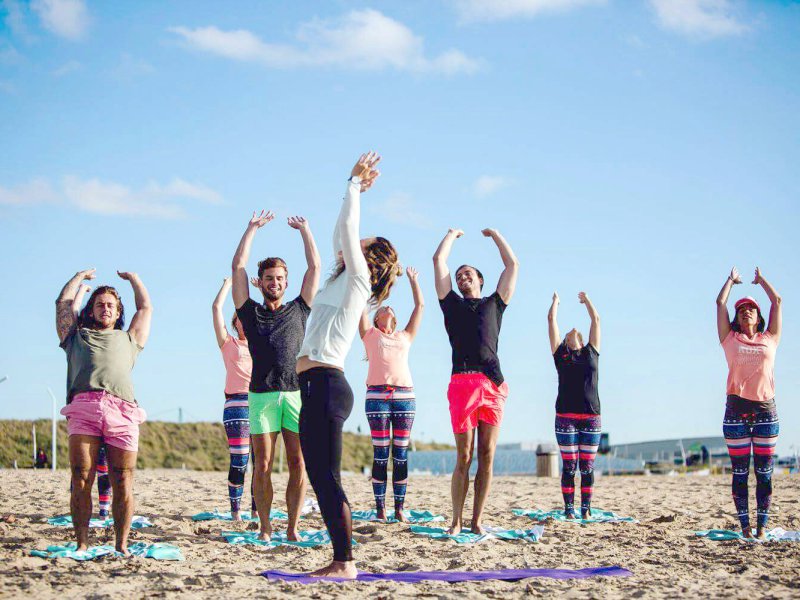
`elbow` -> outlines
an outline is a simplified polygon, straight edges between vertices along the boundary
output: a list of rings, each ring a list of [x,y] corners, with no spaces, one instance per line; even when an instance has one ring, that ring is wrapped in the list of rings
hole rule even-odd
[[[780,295],[776,294],[773,300],[772,299],[772,304],[776,306],[780,306],[782,303],[782,299]]]
[[[520,265],[519,261],[516,256],[511,256],[506,265],[506,267],[511,269],[518,270]]]
[[[716,306],[718,307],[722,307],[726,306],[726,302],[719,298],[717,298],[716,302]]]

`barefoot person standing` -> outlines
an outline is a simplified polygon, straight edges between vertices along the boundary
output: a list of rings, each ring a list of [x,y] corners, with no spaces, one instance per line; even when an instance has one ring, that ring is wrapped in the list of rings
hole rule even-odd
[[[250,299],[246,267],[255,233],[274,218],[272,212],[253,214],[233,258],[233,299],[252,357],[252,369],[248,397],[250,432],[254,453],[254,493],[260,521],[260,539],[269,540],[271,536],[270,512],[274,494],[271,475],[277,436],[281,432],[286,450],[289,473],[286,495],[288,517],[287,538],[297,542],[298,523],[306,489],[305,470],[299,438],[300,397],[298,376],[295,369],[296,357],[303,339],[307,320],[317,290],[320,273],[320,259],[308,221],[301,217],[289,217],[288,225],[301,233],[307,266],[299,296],[287,303],[282,302],[288,283],[288,267],[283,259],[274,256],[259,262],[257,283],[263,295],[263,305]]]
[[[310,575],[339,577],[354,579],[357,575],[351,547],[351,510],[340,480],[343,426],[353,407],[353,392],[344,375],[344,362],[359,325],[359,321],[368,301],[377,307],[387,298],[400,269],[396,250],[387,239],[379,237],[359,239],[360,213],[360,194],[370,188],[379,173],[375,168],[381,157],[371,152],[361,156],[353,168],[333,235],[334,255],[338,263],[335,270],[315,299],[314,310],[297,361],[302,397],[300,432],[303,454],[312,486],[317,496],[321,513],[331,538],[333,549],[333,562]]]
[[[414,388],[408,363],[409,350],[419,328],[424,310],[424,301],[416,269],[408,266],[407,273],[413,295],[414,309],[404,330],[396,330],[397,319],[392,307],[382,306],[375,313],[372,325],[367,311],[364,312],[358,329],[366,350],[369,367],[367,379],[366,413],[372,435],[373,451],[372,482],[378,520],[386,520],[385,499],[389,453],[391,447],[393,469],[392,476],[395,516],[396,520],[406,522],[403,510],[408,478],[407,452],[416,408]]]
[[[752,532],[749,518],[748,495],[748,483],[751,453],[753,457],[756,481],[757,523],[756,538],[765,538],[772,493],[772,477],[775,449],[779,432],[779,423],[775,401],[774,366],[777,347],[780,341],[782,322],[781,297],[756,268],[753,284],[762,286],[770,301],[769,324],[766,324],[757,301],[749,296],[735,302],[735,317],[731,320],[726,306],[732,285],[743,283],[735,266],[717,297],[717,324],[719,339],[725,355],[729,370],[727,381],[727,398],[723,427],[732,467],[732,494],[744,537],[752,537]]]
[[[588,344],[584,345],[582,334],[573,327],[561,341],[557,320],[559,300],[558,294],[554,293],[548,319],[550,345],[558,376],[558,393],[556,401],[555,431],[562,458],[561,486],[566,518],[576,519],[574,507],[575,473],[577,466],[581,474],[581,517],[585,519],[591,515],[591,502],[594,478],[594,463],[601,435],[600,403],[598,389],[599,354],[601,333],[599,316],[593,304],[584,292],[579,292],[578,301],[586,306],[591,321]]]
[[[240,512],[246,471],[251,452],[248,395],[252,369],[252,360],[242,325],[238,317],[234,314],[231,324],[236,336],[230,335],[226,326],[222,307],[231,288],[231,278],[225,278],[221,287],[212,304],[212,315],[216,339],[222,355],[226,371],[225,400],[223,411],[223,422],[229,446],[228,494],[232,518],[235,522],[241,520]],[[258,515],[251,478],[251,494],[252,516],[257,519]]]
[[[127,554],[128,538],[134,508],[133,491],[133,477],[138,449],[139,426],[145,419],[145,413],[136,400],[130,374],[138,354],[143,348],[149,336],[152,308],[147,290],[136,273],[118,272],[119,277],[130,282],[134,292],[136,310],[128,330],[124,332],[124,308],[116,288],[108,286],[98,286],[76,320],[73,310],[74,297],[82,281],[95,278],[94,269],[77,272],[63,288],[56,302],[56,326],[61,346],[67,354],[67,406],[60,411],[67,419],[70,464],[72,472],[71,513],[77,539],[77,550],[84,550],[88,548],[89,524],[92,509],[91,494],[100,443],[106,443],[110,482],[113,490],[112,513],[114,521],[116,551]]]
[[[496,229],[482,229],[483,235],[492,239],[498,247],[504,267],[495,292],[487,297],[480,297],[484,281],[480,270],[465,264],[456,270],[455,279],[461,297],[453,291],[447,260],[455,240],[463,235],[463,230],[450,229],[440,244],[433,258],[436,288],[452,350],[452,374],[447,393],[457,453],[456,464],[451,483],[453,514],[450,534],[461,532],[463,508],[469,485],[469,473],[477,430],[478,468],[474,484],[475,492],[471,530],[475,533],[482,533],[481,521],[483,509],[490,489],[494,456],[508,388],[501,371],[497,353],[499,336],[503,314],[513,295],[520,265],[510,246]]]

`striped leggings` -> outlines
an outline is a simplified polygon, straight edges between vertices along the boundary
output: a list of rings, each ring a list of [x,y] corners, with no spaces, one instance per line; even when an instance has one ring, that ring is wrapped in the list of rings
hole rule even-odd
[[[407,451],[416,408],[414,389],[410,387],[383,386],[367,386],[366,405],[366,414],[371,431],[373,450],[372,483],[375,500],[378,511],[385,511],[385,500],[390,443],[392,450],[392,460],[393,468],[392,477],[395,511],[402,511],[407,487]]]
[[[556,414],[555,431],[562,459],[562,467],[561,486],[565,509],[565,514],[575,515],[574,505],[575,479],[576,467],[579,467],[581,475],[581,511],[582,517],[586,517],[590,509],[594,478],[594,463],[601,436],[601,415],[583,414]]]
[[[756,481],[757,527],[764,528],[767,524],[772,492],[772,477],[775,449],[779,431],[779,419],[773,403],[758,412],[743,412],[730,402],[726,408],[723,424],[723,432],[727,445],[732,467],[732,493],[738,517],[742,528],[749,528],[748,482],[751,452],[753,456]]]
[[[231,512],[239,512],[243,493],[246,469],[251,452],[248,395],[244,394],[227,394],[223,412],[223,422],[229,446],[230,462],[228,478],[228,490]],[[252,501],[252,511],[256,510],[254,497]],[[252,479],[251,481],[251,498],[252,496]]]
[[[101,439],[96,464],[96,477],[98,489],[99,513],[99,517],[108,517],[112,492],[108,472],[108,463],[106,446]],[[72,482],[70,482],[70,494],[73,488]]]

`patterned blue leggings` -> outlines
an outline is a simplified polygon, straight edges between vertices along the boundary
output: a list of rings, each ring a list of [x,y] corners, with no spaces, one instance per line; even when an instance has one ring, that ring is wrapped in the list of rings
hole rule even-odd
[[[248,394],[227,394],[223,412],[223,422],[228,440],[230,457],[230,462],[228,480],[228,490],[231,512],[239,512],[243,493],[246,470],[251,451]],[[256,510],[255,501],[252,495],[252,479],[251,482],[252,511]]]
[[[406,494],[408,469],[407,464],[407,453],[412,425],[414,420],[416,403],[413,388],[385,386],[368,386],[366,401],[366,414],[371,431],[374,457],[372,471],[372,482],[377,511],[385,511],[385,499],[390,442],[391,440],[393,471],[392,477],[395,511],[402,511]]]
[[[588,515],[591,505],[594,477],[593,472],[595,459],[601,436],[601,415],[579,414],[556,414],[555,431],[562,459],[562,469],[561,486],[565,509],[565,514],[574,515],[574,483],[576,467],[579,467],[581,475],[581,512],[583,519]]]
[[[743,529],[750,528],[748,496],[748,483],[751,453],[753,455],[756,481],[757,527],[764,528],[767,524],[772,492],[772,478],[775,448],[779,432],[779,419],[773,405],[759,412],[742,412],[735,404],[730,402],[726,408],[723,424],[723,432],[727,445],[732,467],[732,493],[739,520]]]

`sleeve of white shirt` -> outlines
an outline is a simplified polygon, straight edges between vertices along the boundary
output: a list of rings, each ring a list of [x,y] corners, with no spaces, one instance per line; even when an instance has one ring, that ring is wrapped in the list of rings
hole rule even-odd
[[[360,223],[360,183],[349,181],[337,224],[336,231],[338,235],[334,235],[334,247],[338,238],[346,267],[345,275],[352,277],[359,275],[369,277],[369,270],[361,248],[359,231]]]

